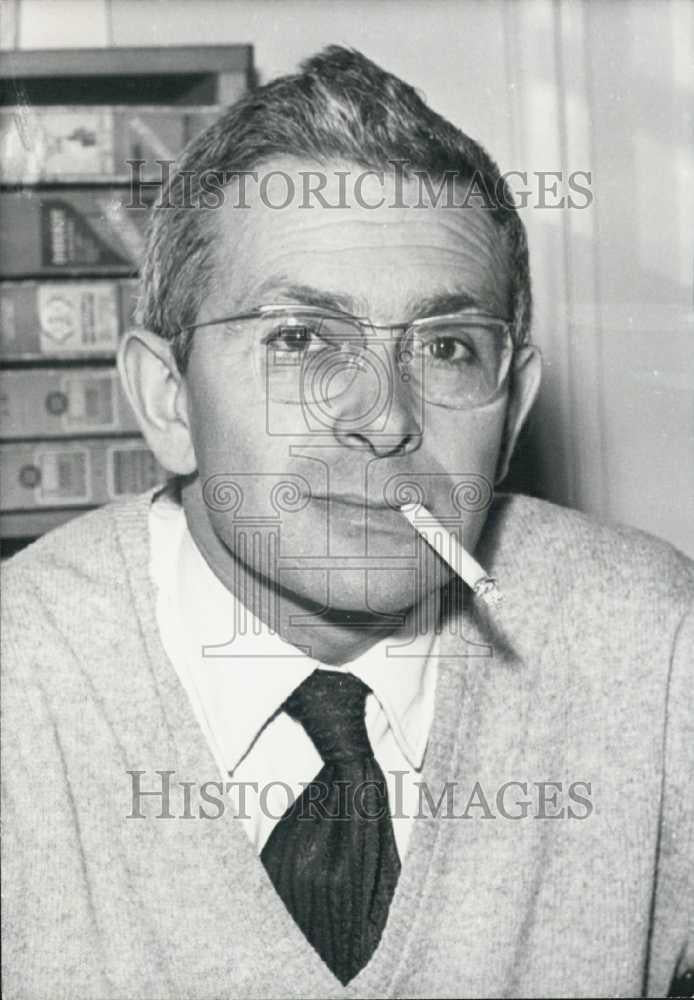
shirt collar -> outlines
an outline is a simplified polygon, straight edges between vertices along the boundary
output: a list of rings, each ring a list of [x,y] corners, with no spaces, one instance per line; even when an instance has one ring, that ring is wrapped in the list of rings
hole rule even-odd
[[[211,731],[216,734],[220,755],[227,770],[233,772],[267,723],[291,693],[316,668],[351,671],[370,687],[380,704],[399,747],[414,770],[421,770],[434,708],[438,638],[434,631],[413,636],[411,619],[395,632],[355,659],[337,668],[320,663],[286,642],[258,619],[227,589],[206,562],[188,530],[181,506],[173,513],[170,498],[162,497],[155,504],[167,518],[181,518],[177,526],[178,552],[172,563],[174,600],[183,626],[181,633],[194,683]]]

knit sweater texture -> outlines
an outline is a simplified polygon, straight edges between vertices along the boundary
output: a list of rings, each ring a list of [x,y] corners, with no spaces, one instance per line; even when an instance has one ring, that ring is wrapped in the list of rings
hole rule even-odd
[[[435,714],[422,776],[434,809],[422,802],[381,943],[368,965],[344,989],[309,945],[277,895],[242,826],[228,808],[218,819],[198,818],[199,785],[220,777],[181,684],[160,643],[149,573],[148,515],[151,493],[89,513],[40,540],[5,564],[3,584],[3,709],[4,997],[112,1000],[308,997],[665,997],[673,975],[692,962],[694,728],[692,718],[694,643],[694,566],[670,546],[634,530],[603,526],[571,511],[519,496],[496,500],[478,551],[481,563],[499,579],[506,601],[492,613],[466,598],[442,634]],[[161,797],[142,799],[143,819],[132,818],[132,771],[139,771],[143,791],[162,787],[157,771],[171,772],[170,818],[160,818]],[[507,787],[502,816],[496,793],[512,780],[527,785]],[[577,781],[588,806],[566,796]],[[192,782],[188,809],[179,782]]]

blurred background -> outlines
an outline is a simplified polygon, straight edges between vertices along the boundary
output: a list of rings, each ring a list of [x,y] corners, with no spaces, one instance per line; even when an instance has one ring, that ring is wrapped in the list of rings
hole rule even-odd
[[[543,351],[546,381],[512,471],[512,484],[521,490],[662,536],[694,557],[694,308],[692,278],[694,219],[694,3],[677,0],[289,0],[1,0],[0,41],[6,59],[12,50],[188,45],[252,45],[257,83],[294,70],[302,59],[330,42],[353,46],[418,88],[432,107],[484,144],[504,170],[522,172],[511,184],[517,196],[528,191],[523,216],[528,228],[535,296],[533,336]],[[568,187],[570,174],[585,193]]]

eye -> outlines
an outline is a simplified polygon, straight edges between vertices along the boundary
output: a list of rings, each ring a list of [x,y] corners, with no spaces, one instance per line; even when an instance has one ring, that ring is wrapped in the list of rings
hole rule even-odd
[[[447,335],[435,337],[426,344],[426,351],[434,361],[451,364],[458,364],[475,361],[475,353],[471,346],[464,339]]]
[[[288,325],[284,324],[278,327],[265,338],[265,343],[272,344],[276,350],[288,353],[301,353],[307,350],[317,339],[316,330],[306,324]]]

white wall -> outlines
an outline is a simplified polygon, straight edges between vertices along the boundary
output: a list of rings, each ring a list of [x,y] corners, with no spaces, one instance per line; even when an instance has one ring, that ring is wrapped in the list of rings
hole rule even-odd
[[[487,146],[506,171],[591,170],[593,202],[586,210],[526,209],[537,303],[534,336],[546,359],[546,380],[533,425],[538,492],[609,519],[624,521],[661,535],[694,556],[694,337],[692,276],[694,52],[694,7],[686,0],[465,0],[296,0],[3,0],[0,45],[25,47],[253,43],[260,83],[294,68],[301,59],[331,41],[354,46],[419,88],[433,107]]]

